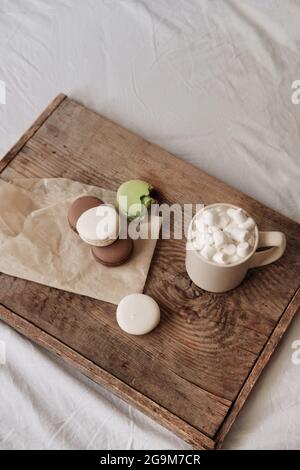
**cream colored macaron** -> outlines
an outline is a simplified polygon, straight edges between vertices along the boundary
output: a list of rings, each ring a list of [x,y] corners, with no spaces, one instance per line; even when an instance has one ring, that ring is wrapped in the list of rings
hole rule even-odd
[[[121,329],[132,335],[143,335],[148,333],[154,329],[160,322],[160,309],[156,301],[148,295],[138,293],[136,294],[130,294],[122,299],[117,308],[117,321]]]
[[[84,212],[79,218],[76,225],[76,229],[81,239],[88,244],[95,246],[107,246],[113,243],[119,237],[119,218],[118,213],[114,206],[107,204],[104,204],[94,207]]]

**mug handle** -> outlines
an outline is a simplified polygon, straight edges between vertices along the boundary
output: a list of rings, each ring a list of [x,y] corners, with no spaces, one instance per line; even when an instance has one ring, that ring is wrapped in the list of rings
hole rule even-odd
[[[273,231],[268,231],[264,232],[259,232],[259,236],[258,247],[270,247],[267,249],[262,251],[256,252],[253,256],[251,260],[250,267],[252,268],[266,265],[271,263],[279,259],[283,254],[285,250],[286,246],[286,239],[285,235],[281,232]]]

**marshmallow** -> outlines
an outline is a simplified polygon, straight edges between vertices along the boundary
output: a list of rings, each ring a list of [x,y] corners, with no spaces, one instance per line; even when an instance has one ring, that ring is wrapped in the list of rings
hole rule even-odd
[[[227,213],[231,219],[233,219],[235,223],[240,224],[244,223],[247,219],[247,217],[244,212],[241,208],[237,209],[229,208],[227,211]]]
[[[229,233],[230,235],[235,241],[240,242],[246,242],[249,237],[249,231],[240,229],[241,228],[232,228]]]
[[[227,264],[228,262],[228,256],[224,253],[219,251],[215,253],[213,257],[213,261],[219,264]]]
[[[237,254],[242,258],[246,257],[249,253],[250,248],[248,243],[246,242],[242,242],[244,243],[240,243],[237,247]]]
[[[218,215],[217,213],[213,211],[208,209],[203,212],[203,216],[202,216],[205,223],[210,226],[215,225],[217,225],[218,219]]]
[[[223,247],[223,252],[229,256],[232,256],[236,254],[236,247],[235,245],[230,243],[231,244],[225,244]]]
[[[213,234],[215,232],[220,231],[220,228],[218,226],[214,225],[209,227],[208,228],[208,233]]]
[[[197,232],[195,237],[193,241],[193,243],[195,247],[197,250],[201,250],[203,247],[205,243],[205,234],[200,232]]]
[[[230,217],[225,213],[223,214],[221,214],[219,218],[218,226],[223,229],[227,228],[226,227],[230,222]]]
[[[207,229],[207,227],[202,217],[198,217],[195,219],[195,223],[196,229],[200,232],[205,232]]]
[[[256,225],[254,219],[250,217],[248,217],[244,223],[239,224],[239,228],[243,229],[244,230],[252,230],[255,226]]]
[[[207,245],[212,245],[214,244],[214,240],[213,235],[209,234],[210,233],[205,233],[204,244]]]
[[[220,265],[232,264],[242,262],[243,258],[247,257],[254,246],[256,241],[255,222],[246,212],[241,209],[229,208],[225,205],[221,204],[215,207],[206,209],[195,218],[192,234],[192,240],[193,246],[206,260],[211,260]]]
[[[235,209],[231,207],[227,210],[227,212],[228,216],[232,219],[235,220],[234,218],[236,209]]]
[[[224,229],[225,232],[229,234],[232,229],[235,228],[236,228],[236,224],[234,222],[230,222]]]
[[[239,261],[240,261],[240,259],[238,255],[236,254],[234,255],[229,257],[228,262],[231,264],[235,263]]]
[[[226,234],[222,231],[218,231],[213,233],[213,240],[215,244],[216,248],[218,248],[226,244],[227,240],[227,238]]]
[[[202,250],[201,253],[202,256],[209,260],[213,257],[216,251],[214,247],[206,245]]]

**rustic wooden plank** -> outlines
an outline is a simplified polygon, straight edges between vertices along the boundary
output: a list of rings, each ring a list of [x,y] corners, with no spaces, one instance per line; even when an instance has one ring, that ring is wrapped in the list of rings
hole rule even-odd
[[[108,304],[76,296],[1,275],[0,302],[67,346],[129,386],[131,390],[145,395],[158,405],[208,436],[221,442],[248,394],[240,395],[253,376],[256,380],[262,369],[256,365],[266,356],[269,339],[288,310],[290,302],[299,286],[300,270],[300,232],[299,225],[163,150],[67,98],[60,105],[20,150],[18,157],[7,166],[2,176],[7,180],[17,177],[67,177],[86,183],[116,189],[123,180],[137,177],[149,180],[159,191],[164,202],[173,203],[195,203],[230,202],[245,208],[253,215],[262,230],[282,230],[288,235],[288,246],[285,255],[275,264],[250,272],[242,285],[227,294],[209,294],[196,287],[189,279],[184,269],[184,240],[163,240],[158,243],[145,291],[159,302],[162,312],[161,326],[150,335],[139,338],[128,337],[118,329],[115,321],[114,308]]]
[[[13,312],[0,305],[0,319],[28,338],[61,358],[69,365],[76,368],[85,375],[95,382],[106,387],[122,399],[135,407],[184,440],[196,449],[203,450],[212,449],[214,446],[214,441],[162,407],[101,368],[73,350],[52,336],[47,334],[42,330]]]
[[[32,125],[21,137],[16,143],[0,161],[0,174],[18,154],[24,146],[34,135],[38,130],[50,116],[61,104],[67,97],[63,94],[60,94],[52,101],[36,120]]]
[[[156,352],[162,361],[186,379],[219,396],[231,400],[235,398],[244,382],[246,373],[252,368],[257,356],[298,284],[297,275],[300,269],[299,250],[299,237],[291,235],[300,233],[298,225],[203,173],[128,131],[67,99],[62,104],[19,155],[18,161],[3,175],[8,178],[16,175],[15,170],[26,176],[63,176],[102,186],[116,188],[125,178],[140,177],[148,179],[161,191],[163,199],[171,203],[192,201],[197,202],[229,201],[247,208],[255,217],[263,229],[280,228],[289,234],[287,251],[284,257],[274,265],[249,273],[246,289],[242,286],[230,293],[223,295],[205,293],[189,282],[184,265],[184,240],[161,241],[158,245],[146,289],[148,293],[154,296],[164,308],[166,340],[153,344],[152,352]],[[182,329],[189,335],[188,348]],[[203,336],[204,342],[199,343],[199,334]],[[173,336],[170,340],[167,330],[172,331]],[[177,175],[187,175],[181,181]],[[181,306],[174,313],[174,305]],[[278,222],[278,226],[273,222],[275,217]],[[280,283],[284,276],[286,283]],[[243,315],[236,315],[241,309]],[[198,363],[203,365],[195,370]]]
[[[7,293],[1,296],[1,304],[13,311],[21,311],[22,317],[30,321],[44,331],[66,344],[121,380],[130,385],[175,414],[210,436],[214,435],[228,412],[231,402],[213,395],[181,377],[166,366],[162,368],[158,358],[147,347],[150,336],[145,336],[142,341],[137,343],[134,339],[124,333],[120,334],[115,319],[115,305],[102,303],[100,311],[98,301],[60,291],[11,277],[1,275],[1,289]],[[210,409],[214,409],[214,415],[207,421]],[[71,309],[62,307],[71,303]],[[160,337],[158,329],[153,335]]]
[[[256,362],[238,396],[216,436],[216,448],[220,448],[225,438],[246,401],[253,388],[270,359],[273,353],[277,347],[295,315],[300,310],[300,289],[298,289],[291,302],[290,302],[269,339],[263,351]]]

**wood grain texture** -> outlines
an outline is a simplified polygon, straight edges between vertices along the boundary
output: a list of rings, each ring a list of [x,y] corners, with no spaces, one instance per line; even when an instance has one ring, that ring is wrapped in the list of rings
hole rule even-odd
[[[6,181],[18,177],[64,177],[116,190],[125,179],[140,178],[149,180],[158,190],[164,203],[199,203],[228,202],[244,207],[257,221],[261,230],[282,230],[287,236],[287,251],[279,261],[267,267],[250,271],[241,286],[226,294],[210,294],[196,287],[189,279],[185,270],[185,240],[160,240],[154,256],[145,291],[160,303],[162,314],[161,324],[152,334],[144,337],[130,337],[118,329],[115,319],[115,309],[112,305],[2,275],[0,287],[0,303],[85,358],[161,407],[212,440],[222,441],[248,394],[242,390],[250,390],[248,383],[254,383],[268,359],[275,347],[276,341],[285,330],[296,310],[288,307],[299,286],[300,270],[300,232],[299,225],[152,144],[67,98],[63,100],[55,110],[19,151],[18,156],[5,169],[2,176]],[[286,328],[280,331],[280,323]]]
[[[159,423],[178,435],[195,448],[202,450],[214,449],[214,441],[163,408],[143,395],[87,359],[53,337],[16,314],[0,305],[0,319],[20,333],[64,360],[68,364],[76,368],[90,379],[107,387],[122,399],[133,405]]]
[[[115,320],[115,306],[107,303],[102,305],[103,310],[99,310],[99,301],[68,293],[7,276],[1,278],[1,290],[6,293],[1,296],[1,303],[17,313],[22,304],[22,317],[28,320],[106,370],[121,380],[129,384],[154,401],[159,399],[160,404],[195,427],[199,428],[208,435],[213,435],[226,415],[231,402],[213,395],[194,385],[177,374],[167,366],[162,369],[153,352],[143,348],[141,342],[137,343],[133,338],[120,331]],[[215,415],[209,420],[205,419],[212,407]],[[72,303],[72,308],[66,310],[64,306]],[[159,329],[152,334],[159,335]],[[147,344],[147,336],[143,340]]]
[[[247,399],[263,370],[268,363],[272,355],[290,324],[300,307],[300,290],[298,290],[283,314],[277,325],[271,335],[262,353],[256,362],[239,394],[216,436],[216,448],[220,448],[226,436]]]

